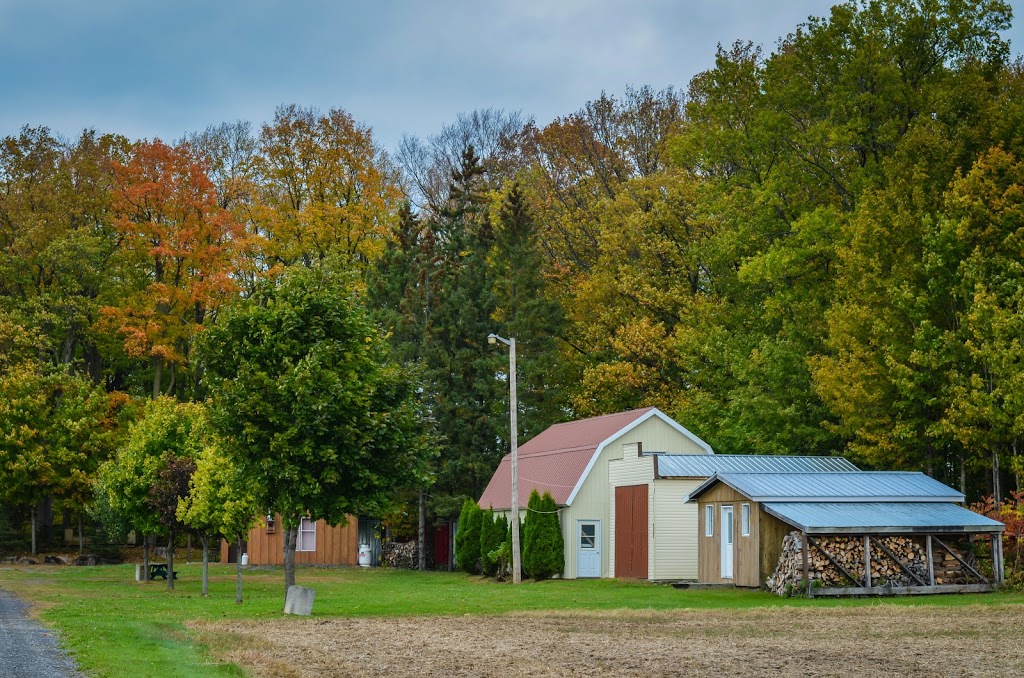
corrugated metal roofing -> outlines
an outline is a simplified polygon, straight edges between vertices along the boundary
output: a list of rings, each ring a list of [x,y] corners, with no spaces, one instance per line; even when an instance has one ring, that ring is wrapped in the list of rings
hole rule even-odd
[[[755,501],[770,502],[963,502],[965,495],[920,472],[855,472],[844,473],[721,473],[705,482],[689,496],[693,500],[719,480]]]
[[[683,477],[692,478],[709,477],[717,473],[738,472],[770,473],[859,472],[858,468],[843,457],[805,456],[729,455],[690,455],[656,454],[657,476],[661,478]]]
[[[519,504],[525,506],[534,487],[540,492],[550,491],[557,505],[566,505],[573,490],[582,476],[599,445],[626,427],[648,415],[655,407],[635,410],[553,425],[518,448],[519,466]],[[506,509],[511,505],[511,467],[510,455],[505,455],[480,498],[479,506]]]
[[[868,503],[802,502],[769,502],[762,505],[766,511],[795,527],[810,534],[827,533],[883,534],[887,533],[940,532],[960,533],[997,532],[1004,530],[1003,524],[951,503],[872,502]]]

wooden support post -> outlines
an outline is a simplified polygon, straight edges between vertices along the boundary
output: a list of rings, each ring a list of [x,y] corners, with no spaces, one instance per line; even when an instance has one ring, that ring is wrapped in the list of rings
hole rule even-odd
[[[935,578],[934,565],[932,541],[931,535],[926,535],[926,552],[928,572],[929,584],[931,586],[935,586]]]
[[[870,535],[864,535],[864,552],[865,580],[865,587],[869,589],[872,587],[871,565],[870,544]]]
[[[809,558],[809,541],[807,533],[802,533],[802,547],[803,569],[804,582],[806,587],[806,594],[809,598],[811,595],[810,569]]]
[[[993,571],[994,585],[999,586],[1003,584],[1004,580],[1004,569],[1002,543],[1002,533],[994,533],[991,535],[993,556]]]

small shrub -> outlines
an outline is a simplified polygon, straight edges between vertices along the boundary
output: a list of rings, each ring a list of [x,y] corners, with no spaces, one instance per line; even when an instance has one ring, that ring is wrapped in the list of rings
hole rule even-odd
[[[556,505],[549,492],[545,492],[541,498],[535,489],[530,495],[523,548],[523,569],[535,580],[547,579],[562,573],[564,562],[564,545]]]
[[[496,576],[498,568],[497,552],[505,541],[505,534],[508,524],[507,520],[504,515],[500,514],[496,517],[492,509],[482,512],[480,536],[481,569],[486,576]]]
[[[480,572],[480,532],[482,523],[483,513],[475,501],[468,499],[464,503],[460,515],[457,532],[455,538],[455,554],[458,567],[468,573],[472,574]]]

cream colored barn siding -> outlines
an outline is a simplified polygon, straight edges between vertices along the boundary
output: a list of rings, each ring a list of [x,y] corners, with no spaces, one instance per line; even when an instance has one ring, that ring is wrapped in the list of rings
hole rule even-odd
[[[650,545],[651,570],[651,580],[685,579],[696,580],[698,576],[697,543],[698,520],[697,505],[683,502],[689,493],[702,483],[703,479],[657,479],[653,481],[651,521],[653,538]]]
[[[656,417],[652,417],[623,434],[608,440],[571,504],[560,516],[565,547],[565,578],[575,578],[577,553],[576,532],[577,520],[601,520],[601,541],[602,577],[613,577],[614,543],[612,517],[614,509],[614,492],[610,479],[610,463],[623,461],[623,444],[639,442],[644,452],[665,452],[677,454],[706,454],[705,450],[671,426]],[[616,469],[617,485],[650,484],[653,479],[652,457],[639,458],[633,466]],[[649,523],[649,573],[653,569],[656,534]],[[649,516],[654,516],[654,492],[649,492]],[[635,474],[645,472],[643,478]]]

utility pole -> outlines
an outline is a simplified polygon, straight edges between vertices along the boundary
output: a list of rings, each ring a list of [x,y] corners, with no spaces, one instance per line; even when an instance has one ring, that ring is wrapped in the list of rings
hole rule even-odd
[[[512,566],[513,584],[519,584],[521,580],[521,560],[519,518],[519,509],[517,435],[517,392],[516,369],[516,341],[514,337],[506,339],[492,333],[488,337],[488,342],[494,346],[498,341],[510,347],[509,387],[510,391],[510,435],[511,457],[511,501],[512,559]]]

